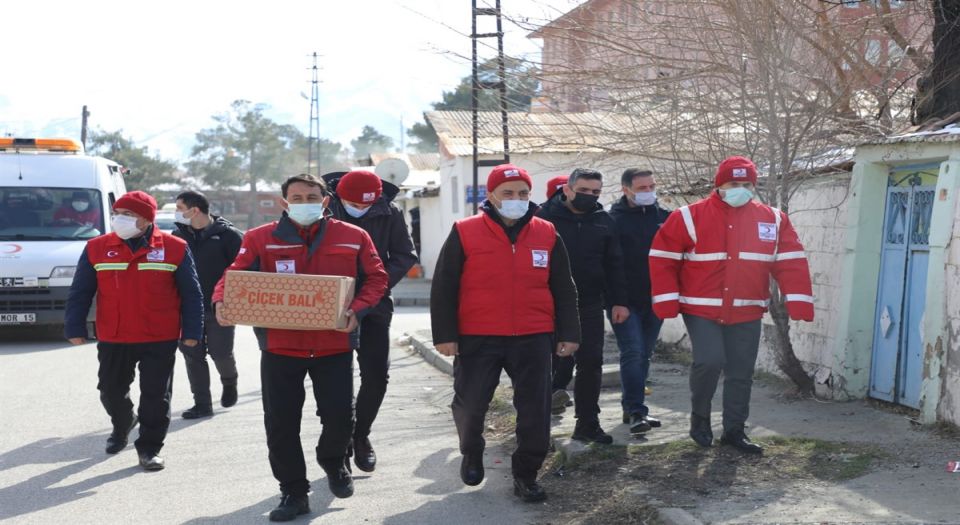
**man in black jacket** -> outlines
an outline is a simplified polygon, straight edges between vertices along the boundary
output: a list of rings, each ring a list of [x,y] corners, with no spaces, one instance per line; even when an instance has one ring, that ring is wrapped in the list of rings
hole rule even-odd
[[[440,353],[454,357],[454,398],[451,406],[459,437],[461,454],[460,477],[466,485],[478,485],[484,478],[484,417],[504,369],[514,387],[513,403],[517,410],[517,449],[511,458],[515,494],[526,502],[542,501],[547,497],[536,478],[550,445],[550,361],[553,348],[561,356],[572,355],[580,344],[580,326],[577,318],[576,293],[563,240],[550,223],[534,216],[537,206],[529,201],[532,180],[525,170],[512,165],[499,165],[492,170],[487,181],[488,198],[479,214],[457,221],[439,255],[431,290],[431,316],[434,344]]]
[[[656,198],[656,181],[651,171],[632,168],[624,171],[621,178],[623,197],[612,206],[610,213],[616,223],[622,249],[627,266],[631,270],[626,273],[627,289],[630,315],[626,322],[613,326],[620,350],[620,367],[622,390],[623,422],[629,424],[631,433],[638,434],[660,426],[659,420],[648,416],[648,408],[645,404],[645,387],[651,358],[662,323],[652,310],[648,256],[653,239],[670,212],[659,205]]]
[[[554,355],[553,398],[554,412],[561,410],[568,399],[566,389],[572,377],[574,361],[576,365],[575,400],[576,424],[572,439],[603,444],[612,444],[613,438],[604,432],[599,423],[599,397],[601,388],[604,336],[604,306],[610,309],[613,324],[623,323],[629,315],[622,255],[614,221],[598,202],[603,187],[603,176],[599,171],[576,168],[562,187],[540,209],[537,216],[553,223],[568,250],[572,273],[577,289],[582,341],[576,356],[562,357]]]
[[[185,191],[177,196],[175,217],[177,229],[171,233],[187,242],[195,261],[204,299],[204,336],[198,345],[191,347],[181,345],[180,349],[184,356],[188,378],[194,398],[194,406],[181,414],[185,420],[213,416],[209,368],[206,357],[209,353],[219,374],[222,385],[221,406],[230,407],[237,403],[238,395],[237,385],[238,373],[233,352],[235,327],[218,324],[211,305],[211,299],[214,287],[237,256],[242,242],[242,233],[223,217],[210,215],[209,201],[201,192]]]
[[[394,305],[389,291],[403,278],[418,259],[402,211],[392,202],[400,190],[396,186],[383,181],[374,173],[367,171],[352,171],[348,173],[330,173],[322,177],[334,194],[330,201],[329,208],[334,218],[360,227],[369,234],[389,275],[388,290],[381,302],[360,320],[357,354],[361,383],[356,400],[356,421],[353,439],[354,462],[361,471],[370,472],[375,470],[377,457],[369,439],[370,431],[385,396],[389,377],[389,331]]]

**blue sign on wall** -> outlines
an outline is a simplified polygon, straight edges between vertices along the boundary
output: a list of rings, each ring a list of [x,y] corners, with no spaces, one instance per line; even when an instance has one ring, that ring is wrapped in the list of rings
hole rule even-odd
[[[466,199],[467,204],[471,204],[475,202],[479,204],[486,200],[487,194],[487,187],[484,185],[478,187],[478,192],[474,192],[474,186],[468,184],[465,189]]]

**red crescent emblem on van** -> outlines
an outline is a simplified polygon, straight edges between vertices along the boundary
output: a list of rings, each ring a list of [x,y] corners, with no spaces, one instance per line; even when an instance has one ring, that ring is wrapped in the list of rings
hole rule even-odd
[[[3,245],[4,251],[1,253],[12,254],[17,253],[22,250],[22,246],[15,244],[7,244]]]

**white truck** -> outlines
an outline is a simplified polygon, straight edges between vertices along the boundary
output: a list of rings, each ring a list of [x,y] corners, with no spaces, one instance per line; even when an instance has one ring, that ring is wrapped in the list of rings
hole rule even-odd
[[[63,323],[66,300],[79,257],[88,240],[110,230],[109,213],[113,203],[126,192],[121,165],[104,158],[85,155],[80,143],[67,139],[28,139],[0,137],[0,329],[5,325],[50,325]],[[93,322],[93,311],[87,321]]]

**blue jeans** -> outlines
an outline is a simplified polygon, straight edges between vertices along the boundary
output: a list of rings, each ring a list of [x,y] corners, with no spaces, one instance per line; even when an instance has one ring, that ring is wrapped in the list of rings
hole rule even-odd
[[[612,324],[620,352],[620,370],[622,389],[622,406],[625,413],[647,416],[649,411],[645,404],[644,388],[649,372],[649,365],[662,324],[661,320],[655,315],[651,307],[640,308],[630,305],[630,315],[626,321],[620,324]],[[608,318],[612,312],[608,310]]]

